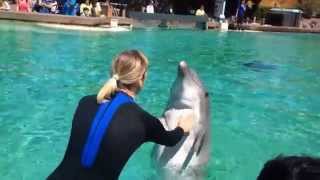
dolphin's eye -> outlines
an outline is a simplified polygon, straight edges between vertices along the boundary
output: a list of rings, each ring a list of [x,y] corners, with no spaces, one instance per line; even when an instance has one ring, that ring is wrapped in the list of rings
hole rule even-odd
[[[205,97],[208,97],[209,95],[209,93],[207,92],[205,92]]]

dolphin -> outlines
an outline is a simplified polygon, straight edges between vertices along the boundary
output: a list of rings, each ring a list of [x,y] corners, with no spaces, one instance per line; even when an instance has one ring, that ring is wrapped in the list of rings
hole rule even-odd
[[[249,68],[255,71],[269,70],[273,70],[277,69],[277,66],[272,64],[268,64],[258,61],[253,61],[251,62],[245,63],[243,64],[244,66]]]
[[[162,117],[159,118],[165,129],[170,130],[175,129],[179,120],[179,116],[184,113],[191,112],[193,113],[194,121],[194,126],[187,136],[184,136],[182,140],[176,145],[172,147],[168,147],[161,145],[155,145],[153,150],[152,157],[155,166],[160,175],[161,179],[202,179],[203,173],[203,167],[208,163],[210,155],[210,123],[209,100],[209,94],[200,80],[196,72],[189,68],[185,61],[181,61],[178,66],[178,71],[177,76],[171,88],[170,96]]]

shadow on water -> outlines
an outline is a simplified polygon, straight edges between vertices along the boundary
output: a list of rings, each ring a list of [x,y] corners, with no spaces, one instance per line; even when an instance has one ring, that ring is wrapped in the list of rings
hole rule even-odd
[[[249,69],[257,72],[266,71],[276,70],[278,67],[276,65],[272,64],[265,63],[260,61],[255,60],[247,63],[243,63],[242,65],[247,68]]]

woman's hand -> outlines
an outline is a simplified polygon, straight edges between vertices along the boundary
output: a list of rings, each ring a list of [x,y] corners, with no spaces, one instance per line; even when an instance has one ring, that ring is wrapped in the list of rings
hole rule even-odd
[[[193,126],[194,122],[194,114],[191,110],[190,112],[183,113],[180,117],[178,124],[178,127],[181,127],[184,131],[184,133],[189,133],[191,130]]]

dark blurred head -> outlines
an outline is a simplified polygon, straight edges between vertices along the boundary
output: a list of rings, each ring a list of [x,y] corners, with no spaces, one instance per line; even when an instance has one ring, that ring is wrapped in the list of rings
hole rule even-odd
[[[274,159],[269,161],[265,164],[258,177],[257,180],[320,180],[320,160],[319,158],[315,158],[304,156],[298,157],[300,156],[278,156],[278,157]]]

